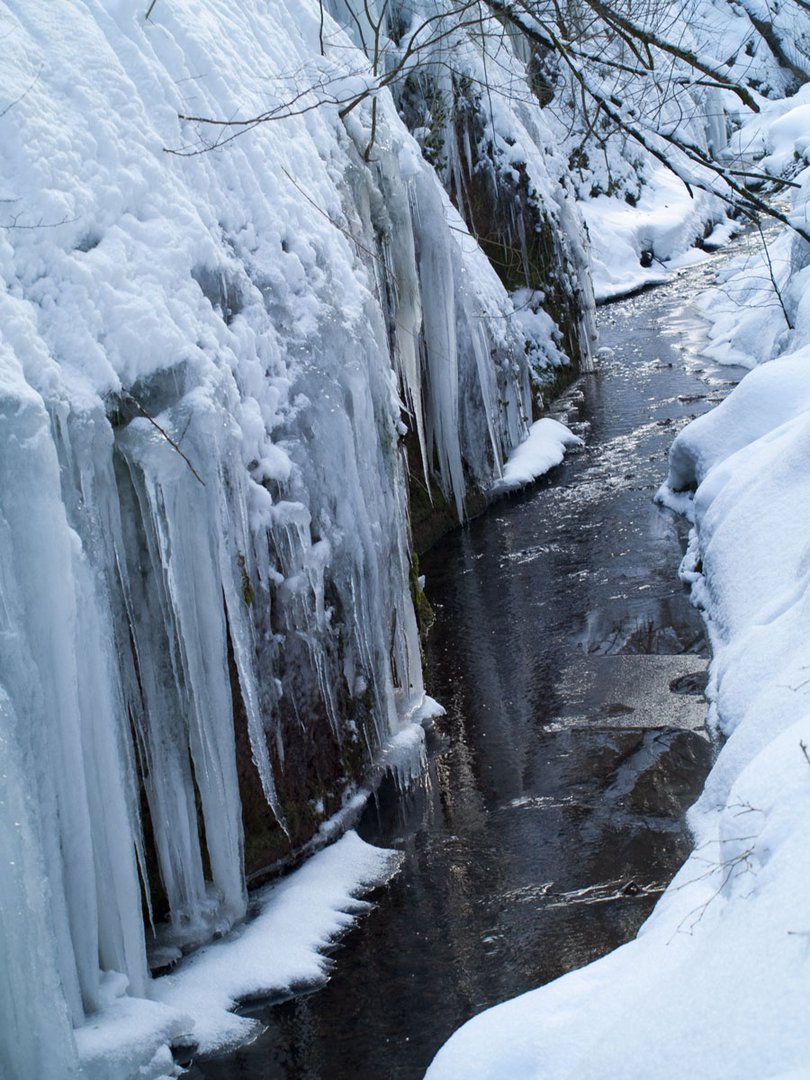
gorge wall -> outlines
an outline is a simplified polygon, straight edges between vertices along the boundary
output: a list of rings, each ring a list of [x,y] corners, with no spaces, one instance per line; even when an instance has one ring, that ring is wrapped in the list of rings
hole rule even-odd
[[[432,166],[384,93],[340,117],[335,100],[354,89],[368,63],[327,17],[328,49],[317,3],[157,4],[146,21],[143,3],[61,3],[47,10],[4,11],[6,60],[0,72],[0,211],[0,640],[0,747],[4,810],[13,826],[2,833],[0,1002],[6,1074],[65,1078],[76,1065],[70,1030],[100,1007],[108,972],[123,973],[134,996],[150,996],[150,962],[163,963],[244,918],[248,881],[303,849],[336,814],[349,811],[376,768],[418,766],[422,730],[413,722],[424,702],[408,492],[420,491],[424,517],[441,506],[447,523],[461,520],[499,477],[507,453],[522,439],[558,369],[574,370],[589,348],[589,289],[581,228],[539,113],[528,127],[501,99],[495,127],[469,93],[464,121]],[[232,121],[275,109],[280,117],[249,130],[179,119],[180,115]],[[509,252],[508,266],[493,269],[498,244]],[[526,75],[510,52],[510,80]],[[412,84],[408,108],[419,111],[419,89]]]

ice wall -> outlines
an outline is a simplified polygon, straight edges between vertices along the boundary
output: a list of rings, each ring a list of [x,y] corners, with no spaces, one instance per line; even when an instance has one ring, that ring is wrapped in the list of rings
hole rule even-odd
[[[367,58],[369,70],[388,83],[399,114],[438,176],[455,213],[439,203],[435,184],[416,178],[411,190],[419,190],[412,218],[416,262],[426,303],[412,310],[423,326],[423,384],[427,390],[425,415],[416,407],[416,437],[408,441],[410,460],[421,459],[425,471],[411,485],[411,520],[417,549],[483,504],[479,494],[496,478],[506,453],[559,389],[590,364],[595,335],[588,249],[570,183],[567,163],[531,80],[532,57],[483,3],[461,13],[451,0],[359,5],[342,0],[326,0],[325,7]],[[450,227],[458,236],[470,232],[477,244],[461,244],[463,259],[449,263],[450,250],[436,243],[435,221],[450,216]],[[397,333],[407,370],[415,370],[413,348],[404,340],[399,319]],[[322,34],[324,56],[339,55],[343,38]],[[365,136],[366,157],[381,161],[379,138]],[[519,359],[512,343],[515,330],[522,335],[524,357]],[[508,291],[510,303],[502,310],[498,282]],[[443,285],[454,279],[452,298]],[[493,299],[480,308],[485,293]]]
[[[521,291],[515,308],[529,316],[522,323],[539,354],[531,366],[538,400],[555,366],[588,366],[594,334],[587,248],[570,189],[570,171],[566,155],[560,152],[561,134],[551,113],[540,107],[544,102],[535,76],[536,58],[526,38],[513,32],[489,5],[481,3],[463,11],[450,0],[421,0],[360,7],[343,0],[326,0],[326,7],[378,70],[386,74],[400,114],[439,176],[453,204],[511,295]],[[553,321],[557,337],[529,330],[538,311]]]
[[[368,83],[368,60],[344,39],[336,56],[321,52],[324,29],[316,3],[160,3],[102,3],[61,0],[44,8],[3,5],[4,59],[0,69],[0,569],[0,900],[0,1060],[4,1077],[69,1076],[78,1066],[71,1030],[96,1012],[113,984],[138,998],[151,995],[147,952],[159,941],[163,960],[233,925],[245,915],[248,877],[302,845],[351,798],[424,700],[408,524],[408,472],[464,514],[467,498],[496,481],[509,450],[525,435],[533,406],[528,358],[558,357],[559,332],[550,320],[524,321],[385,94],[340,118],[338,103]],[[269,123],[231,126],[271,112]]]

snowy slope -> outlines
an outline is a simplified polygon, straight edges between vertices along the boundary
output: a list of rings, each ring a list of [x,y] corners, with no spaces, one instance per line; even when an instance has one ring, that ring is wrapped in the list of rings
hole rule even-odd
[[[594,107],[571,115],[570,103],[580,92],[564,69],[553,74],[558,84],[546,112],[569,162],[572,179],[582,203],[591,241],[595,294],[604,301],[665,280],[687,260],[698,258],[705,240],[714,249],[728,238],[729,189],[714,171],[676,147],[678,143],[710,155],[729,169],[746,171],[762,153],[754,132],[765,129],[747,124],[753,113],[733,90],[712,87],[662,52],[656,56],[656,77],[643,80],[627,73],[627,67],[593,64],[588,73],[590,84],[607,98],[630,128],[640,133],[646,147],[626,133],[607,134],[612,127]],[[810,75],[807,7],[799,0],[772,6],[752,0],[740,4],[726,0],[678,0],[632,11],[633,19],[678,47],[694,53],[723,79],[746,89],[758,107],[768,111],[772,102],[793,94]],[[637,67],[630,51],[606,40],[605,55],[631,67]],[[782,165],[771,159],[763,163],[767,172],[778,174]],[[652,152],[662,155],[670,166],[668,170]]]
[[[716,314],[712,351],[756,366],[722,404],[684,429],[672,447],[668,480],[659,498],[692,514],[696,529],[682,571],[705,613],[713,644],[710,688],[711,720],[726,739],[700,799],[690,813],[695,849],[635,940],[605,958],[471,1020],[442,1049],[428,1072],[429,1078],[593,1078],[734,1080],[807,1077],[810,1046],[807,1024],[810,970],[807,962],[810,804],[810,477],[810,243],[787,231],[770,247],[774,277],[783,290],[783,305],[778,301],[762,247],[755,267],[747,256],[730,269],[705,306]],[[766,148],[785,147],[786,131],[794,132],[788,156],[805,154],[807,128],[801,123],[802,97],[790,104],[776,102],[745,134]],[[804,222],[810,196],[810,171],[804,170],[793,213]]]

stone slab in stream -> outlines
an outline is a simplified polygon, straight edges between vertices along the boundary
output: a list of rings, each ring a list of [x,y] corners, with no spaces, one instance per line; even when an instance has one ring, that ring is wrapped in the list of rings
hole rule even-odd
[[[564,728],[665,730],[670,729],[702,731],[706,722],[707,704],[702,692],[707,666],[706,658],[687,654],[670,656],[652,654],[590,656],[574,663],[564,671],[558,685],[559,696],[565,703],[560,710],[559,718],[546,725],[548,730]]]

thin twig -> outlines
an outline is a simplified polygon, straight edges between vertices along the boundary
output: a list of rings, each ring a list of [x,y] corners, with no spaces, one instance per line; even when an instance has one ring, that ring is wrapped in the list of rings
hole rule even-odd
[[[17,224],[19,215],[16,216],[11,223],[0,223],[0,228],[11,230],[28,230],[51,229],[74,223],[79,220],[78,217],[68,218],[64,218],[59,221],[53,222],[45,222],[41,221],[35,224]],[[4,202],[19,201],[17,198],[13,200],[1,200]]]
[[[155,428],[184,461],[194,476],[204,488],[206,486],[204,481],[193,465],[188,457],[176,442],[160,424],[151,416],[138,399],[133,396],[130,392],[124,391],[124,395],[133,403],[141,415],[152,424]]]
[[[4,117],[10,110],[24,99],[36,84],[40,76],[42,69],[42,64],[30,84],[13,100],[0,110],[0,118]]]
[[[785,319],[788,329],[793,330],[794,327],[787,310],[784,302],[781,290],[777,282],[767,242],[763,231],[761,222],[757,219],[756,223],[762,244],[767,264],[770,279]]]
[[[359,240],[346,228],[333,218],[307,193],[287,170],[282,165],[282,171],[289,180],[317,212],[327,219],[332,225],[340,231],[359,248],[376,261],[382,264],[383,262],[379,255],[372,251]]]

